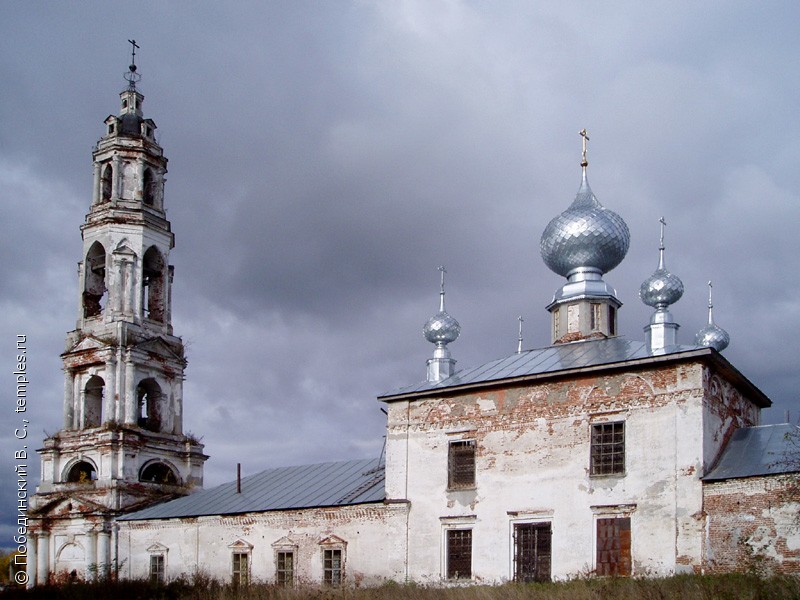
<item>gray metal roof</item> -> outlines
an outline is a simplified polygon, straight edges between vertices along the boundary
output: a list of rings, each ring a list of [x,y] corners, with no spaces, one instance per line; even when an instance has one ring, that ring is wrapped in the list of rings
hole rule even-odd
[[[796,472],[800,470],[800,432],[800,428],[790,424],[777,424],[743,428],[734,431],[715,467],[704,477],[704,481],[710,481]]]
[[[120,518],[126,520],[164,519],[208,515],[226,515],[279,510],[334,506],[380,502],[385,499],[384,476],[384,464],[376,459],[365,459],[269,469],[241,479],[241,493],[237,493],[236,481],[231,482],[135,512]]]
[[[707,349],[697,346],[676,345],[669,354],[661,355],[652,355],[644,342],[627,340],[621,337],[606,338],[554,345],[540,349],[524,351],[474,367],[458,371],[449,378],[436,382],[425,381],[382,394],[379,398],[386,399],[397,396],[504,380],[614,364],[646,359],[653,361],[669,360],[682,353],[700,351],[707,355]]]

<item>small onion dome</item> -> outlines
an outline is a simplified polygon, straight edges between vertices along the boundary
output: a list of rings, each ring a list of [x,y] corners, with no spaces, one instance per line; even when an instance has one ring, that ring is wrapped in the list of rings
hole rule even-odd
[[[712,283],[709,281],[708,285],[709,289],[708,320],[708,324],[698,332],[695,338],[695,343],[700,346],[713,348],[719,352],[725,349],[730,344],[730,336],[726,331],[714,323],[713,314],[713,306],[711,298],[711,293]]]
[[[549,222],[542,235],[540,245],[542,258],[547,266],[557,274],[567,277],[576,269],[587,268],[606,273],[616,267],[624,258],[629,248],[630,238],[629,230],[624,220],[616,213],[603,207],[597,199],[589,186],[584,167],[581,185],[575,199],[568,209]]]
[[[664,269],[657,269],[649,278],[642,283],[639,292],[641,300],[647,305],[657,309],[664,308],[677,302],[683,296],[684,288],[682,281],[675,275]]]
[[[725,330],[711,323],[699,331],[696,336],[695,341],[697,345],[705,347],[710,347],[720,352],[726,348],[730,342],[730,336]]]
[[[642,301],[647,305],[657,309],[663,309],[675,303],[683,296],[684,286],[680,279],[666,269],[664,258],[664,227],[667,223],[662,216],[661,221],[661,238],[659,250],[659,264],[655,272],[641,284],[639,294]]]
[[[461,329],[460,325],[456,319],[443,310],[441,310],[427,321],[423,328],[423,333],[427,341],[438,345],[451,343],[459,337]]]

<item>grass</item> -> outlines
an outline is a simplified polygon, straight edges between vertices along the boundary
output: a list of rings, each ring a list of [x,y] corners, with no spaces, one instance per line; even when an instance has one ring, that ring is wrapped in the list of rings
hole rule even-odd
[[[672,599],[693,600],[800,600],[800,578],[788,576],[760,577],[750,574],[728,574],[703,576],[681,575],[658,579],[583,578],[565,582],[536,584],[507,584],[495,586],[434,587],[388,583],[379,587],[369,588],[304,586],[288,588],[267,584],[255,584],[245,587],[236,587],[203,577],[156,586],[144,581],[77,583],[61,586],[44,586],[31,589],[9,588],[0,594],[1,599],[130,600],[391,600],[409,599],[430,600],[658,600]]]

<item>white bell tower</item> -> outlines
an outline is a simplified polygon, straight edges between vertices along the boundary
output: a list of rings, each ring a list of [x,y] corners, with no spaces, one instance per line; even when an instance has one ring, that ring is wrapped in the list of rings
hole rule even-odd
[[[32,584],[41,584],[54,575],[88,578],[110,573],[117,562],[113,553],[114,517],[203,487],[203,445],[183,432],[183,381],[186,362],[182,340],[172,334],[171,299],[173,271],[168,258],[175,240],[164,210],[164,185],[168,162],[154,136],[155,122],[142,116],[143,95],[135,88],[140,77],[135,64],[136,43],[132,41],[132,61],[126,76],[129,85],[120,95],[120,112],[105,119],[106,131],[93,152],[94,180],[91,208],[81,229],[83,248],[78,270],[78,311],[76,329],[68,334],[62,359],[65,376],[62,429],[44,441],[41,454],[42,479],[32,500],[30,517],[36,535],[28,565]]]

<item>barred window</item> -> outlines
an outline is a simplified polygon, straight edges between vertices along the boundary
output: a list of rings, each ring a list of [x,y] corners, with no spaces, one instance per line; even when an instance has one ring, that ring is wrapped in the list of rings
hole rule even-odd
[[[604,475],[625,474],[625,439],[624,422],[596,424],[592,425],[591,438],[591,447],[590,470],[591,475]]]
[[[469,440],[467,441],[454,441],[449,443],[448,460],[448,488],[453,489],[475,487],[475,440]]]
[[[597,518],[596,567],[596,574],[602,576],[631,576],[631,521],[629,517],[621,517],[617,518]]]
[[[249,553],[234,552],[232,556],[232,583],[235,585],[247,585],[249,582]]]
[[[165,563],[163,554],[154,554],[150,556],[150,582],[156,584],[161,584],[165,582]]]
[[[447,532],[447,579],[469,579],[472,577],[471,573],[472,551],[472,529],[449,529]]]
[[[328,585],[337,586],[341,585],[343,578],[343,570],[342,549],[323,549],[323,565],[324,583]]]
[[[290,586],[294,583],[294,551],[278,551],[276,558],[276,584]]]

